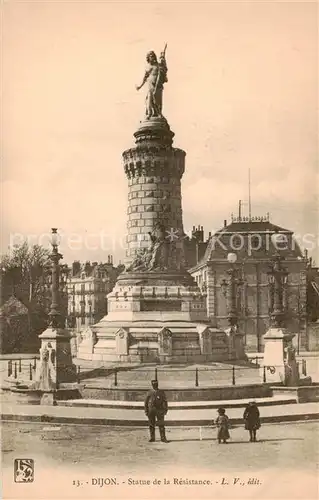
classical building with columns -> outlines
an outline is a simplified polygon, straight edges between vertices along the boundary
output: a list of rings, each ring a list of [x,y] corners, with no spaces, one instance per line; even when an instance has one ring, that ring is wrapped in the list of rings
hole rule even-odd
[[[307,276],[307,258],[303,254],[291,230],[287,230],[272,223],[267,217],[232,217],[231,223],[224,222],[224,226],[211,237],[207,245],[204,257],[190,269],[190,273],[195,279],[199,287],[207,293],[207,314],[215,322],[218,327],[226,328],[228,324],[227,288],[225,286],[230,265],[227,259],[228,253],[235,253],[237,257],[235,265],[239,273],[241,282],[237,293],[238,325],[244,336],[244,340],[247,351],[263,352],[263,337],[269,326],[269,316],[272,298],[271,293],[270,261],[277,251],[284,258],[283,263],[288,273],[283,292],[284,296],[285,314],[287,328],[293,333],[297,333],[296,338],[300,348],[307,349],[306,318]]]

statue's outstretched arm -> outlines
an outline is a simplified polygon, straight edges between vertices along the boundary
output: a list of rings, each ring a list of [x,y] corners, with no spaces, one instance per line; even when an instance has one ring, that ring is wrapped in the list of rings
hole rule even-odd
[[[143,79],[142,83],[140,85],[136,85],[136,90],[140,90],[146,82],[149,76],[150,72],[148,71],[146,71],[144,76]]]

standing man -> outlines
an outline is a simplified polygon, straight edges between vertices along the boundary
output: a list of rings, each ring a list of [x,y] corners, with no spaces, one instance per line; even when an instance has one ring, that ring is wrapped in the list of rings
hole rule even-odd
[[[159,389],[157,380],[151,380],[152,390],[149,391],[146,397],[144,404],[145,413],[148,418],[149,424],[150,433],[150,437],[149,442],[155,442],[155,426],[157,421],[159,429],[161,441],[166,443],[168,442],[165,435],[164,417],[167,414],[168,408],[166,396],[164,391]]]

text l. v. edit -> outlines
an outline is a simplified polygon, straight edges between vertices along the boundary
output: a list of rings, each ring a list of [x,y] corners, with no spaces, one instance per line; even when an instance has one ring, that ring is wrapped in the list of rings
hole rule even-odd
[[[239,477],[237,477],[230,479],[223,477],[221,481],[220,480],[220,484],[225,486],[230,485],[246,486],[247,485],[259,485],[262,483],[261,482],[258,478],[254,477],[250,477],[247,479],[243,479]]]

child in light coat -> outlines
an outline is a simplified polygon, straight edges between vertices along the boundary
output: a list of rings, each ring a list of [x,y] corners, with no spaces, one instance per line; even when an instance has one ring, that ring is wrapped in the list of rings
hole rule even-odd
[[[228,416],[227,416],[224,408],[219,408],[218,411],[218,416],[215,422],[215,423],[217,427],[217,437],[219,445],[222,441],[225,445],[230,436],[229,431],[230,425]]]

